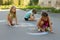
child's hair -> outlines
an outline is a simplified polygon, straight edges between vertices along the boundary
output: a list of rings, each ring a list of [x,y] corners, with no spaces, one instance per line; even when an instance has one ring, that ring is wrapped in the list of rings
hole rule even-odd
[[[36,9],[33,9],[32,11],[35,15],[37,13]]]
[[[13,12],[12,9],[17,7],[13,6],[12,6],[10,10],[10,13],[13,13]],[[14,12],[15,15],[17,13],[15,12]]]
[[[47,12],[42,12],[42,15],[41,16],[47,17],[48,16]]]
[[[16,17],[16,11],[14,12],[13,13],[12,9],[17,7],[13,6],[12,6],[10,10],[10,14],[13,14],[14,17]]]

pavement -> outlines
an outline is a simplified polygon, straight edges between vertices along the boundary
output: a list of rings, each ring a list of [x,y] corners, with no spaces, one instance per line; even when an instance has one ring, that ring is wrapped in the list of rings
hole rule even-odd
[[[35,30],[36,27],[37,29],[37,26],[36,25],[38,20],[41,16],[40,15],[42,14],[38,14],[34,15],[36,16],[36,21],[26,21],[24,20],[24,16],[26,12],[26,11],[21,10],[17,10],[17,11],[18,24],[20,24],[20,25],[12,27],[9,27],[7,24],[7,16],[9,12],[8,10],[5,11],[0,11],[0,40],[60,40],[60,30],[59,32],[60,28],[60,14],[58,14],[52,13],[54,14],[50,13],[49,14],[49,15],[51,19],[51,20],[53,23],[53,29],[54,33],[52,34],[53,33],[49,33],[46,35],[32,35],[28,34],[29,32],[32,33],[30,32]],[[25,26],[20,26],[23,25]],[[31,25],[31,26],[30,27],[30,25]],[[38,30],[36,30],[36,31],[37,31]]]

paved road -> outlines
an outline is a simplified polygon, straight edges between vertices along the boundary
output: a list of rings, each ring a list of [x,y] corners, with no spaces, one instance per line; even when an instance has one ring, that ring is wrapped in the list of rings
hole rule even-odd
[[[54,30],[54,33],[53,34],[50,34],[50,33],[48,35],[42,35],[42,36],[41,35],[29,35],[29,34],[27,34],[27,32],[30,32],[31,29],[28,28],[32,28],[30,26],[27,26],[27,27],[21,27],[20,25],[19,27],[10,27],[7,25],[7,22],[0,22],[0,40],[60,40],[60,14],[51,14],[50,12],[49,14],[51,18],[53,23],[53,30]],[[18,23],[22,24],[21,23],[25,23],[25,24],[28,23],[27,25],[29,24],[30,25],[30,24],[36,25],[37,21],[28,21],[26,22],[26,21],[25,22],[23,18],[24,18],[24,14],[27,12],[21,10],[17,10]],[[8,13],[8,11],[0,11],[0,20],[6,20],[6,17]],[[36,15],[36,18],[39,18],[40,17],[40,14],[38,14]],[[32,27],[35,27],[35,26],[32,26]],[[38,20],[38,19],[35,19]],[[29,23],[31,23],[29,24]]]

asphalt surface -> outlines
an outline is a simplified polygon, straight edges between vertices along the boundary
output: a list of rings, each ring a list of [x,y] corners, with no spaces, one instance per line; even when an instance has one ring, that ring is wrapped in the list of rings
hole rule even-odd
[[[17,10],[17,18],[18,18],[18,24],[20,24],[19,26],[16,27],[9,27],[6,21],[7,21],[6,18],[7,18],[7,15],[9,13],[9,11],[0,11],[0,21],[2,20],[5,20],[4,22],[0,22],[0,40],[60,40],[60,14],[52,14],[52,13],[49,13],[49,16],[50,16],[52,22],[53,22],[53,31],[55,32],[53,34],[52,33],[48,33],[47,35],[31,35],[27,33],[32,31],[31,30],[34,31],[34,28],[38,28],[36,27],[37,22],[39,18],[40,18],[41,16],[40,16],[41,14],[36,14],[36,21],[24,21],[24,16],[26,12],[22,10]],[[20,26],[20,25],[24,25],[24,26]],[[32,26],[29,26],[32,25]],[[34,25],[35,25],[35,26]],[[25,26],[25,27],[24,27]]]

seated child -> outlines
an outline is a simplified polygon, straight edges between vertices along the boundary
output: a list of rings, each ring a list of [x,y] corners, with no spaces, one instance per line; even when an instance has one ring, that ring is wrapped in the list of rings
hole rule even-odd
[[[46,12],[42,12],[42,14],[40,20],[39,20],[37,25],[38,27],[38,31],[43,31],[44,33],[47,29],[48,30],[49,27],[50,30],[49,31],[52,32],[52,24],[48,15]]]
[[[7,17],[8,23],[9,26],[13,26],[14,25],[13,22],[14,18],[17,25],[17,21],[16,12],[16,7],[14,6],[12,6],[10,10],[10,12]]]
[[[36,10],[34,9],[29,11],[25,14],[24,18],[26,22],[27,21],[34,21],[35,19],[34,13],[35,14],[36,14]]]

